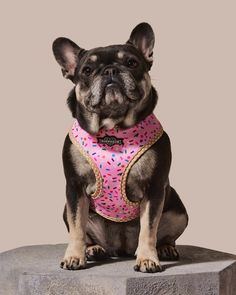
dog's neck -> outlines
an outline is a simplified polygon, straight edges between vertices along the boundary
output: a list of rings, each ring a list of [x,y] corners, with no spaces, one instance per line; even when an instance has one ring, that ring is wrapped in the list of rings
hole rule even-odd
[[[102,118],[99,114],[91,112],[84,107],[81,103],[77,101],[75,91],[75,89],[72,89],[67,100],[68,105],[73,117],[77,119],[81,127],[86,131],[91,134],[95,134],[102,128],[107,129],[111,129],[116,127],[124,129],[132,127],[136,124],[143,120],[152,113],[156,105],[158,98],[157,92],[154,87],[152,87],[147,97],[143,99],[135,107],[128,110],[125,116],[116,119],[110,118]]]

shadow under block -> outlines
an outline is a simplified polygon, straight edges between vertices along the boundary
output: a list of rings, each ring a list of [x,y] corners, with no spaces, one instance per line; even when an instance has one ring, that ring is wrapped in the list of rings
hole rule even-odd
[[[136,272],[132,269],[136,261],[133,259],[111,259],[100,262],[88,262],[87,269],[74,271],[62,270],[59,266],[61,258],[63,257],[66,245],[62,244],[56,245],[40,245],[23,247],[4,252],[0,254],[0,295],[29,295],[33,294],[42,295],[73,295],[77,294],[86,295],[122,295],[126,294],[131,295],[201,295],[236,295],[236,256],[208,249],[192,246],[177,246],[180,253],[180,260],[175,262],[161,262],[164,267],[164,272],[152,274]]]

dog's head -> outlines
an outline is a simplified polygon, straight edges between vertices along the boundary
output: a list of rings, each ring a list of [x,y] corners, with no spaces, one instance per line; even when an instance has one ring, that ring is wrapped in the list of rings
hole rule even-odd
[[[157,100],[157,95],[155,90],[151,84],[150,77],[148,73],[152,65],[153,60],[154,34],[150,25],[146,23],[141,23],[133,29],[129,39],[124,45],[114,45],[87,50],[83,49],[67,38],[59,38],[54,41],[53,46],[53,52],[57,61],[61,65],[63,76],[71,80],[75,85],[68,98],[68,104],[74,117],[77,118],[82,128],[93,134],[97,133],[100,128],[112,129],[116,125],[125,128],[132,126],[152,112]]]

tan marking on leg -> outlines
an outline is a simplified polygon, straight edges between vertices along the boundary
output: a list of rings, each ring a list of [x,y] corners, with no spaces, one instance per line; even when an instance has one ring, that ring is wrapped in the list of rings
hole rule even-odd
[[[89,174],[90,172],[91,174],[91,166],[84,156],[82,155],[74,143],[70,147],[70,152],[74,168],[75,168],[76,172],[79,176],[84,176]]]
[[[74,221],[69,207],[67,204],[67,217],[70,229],[69,234],[69,243],[67,248],[65,254],[62,264],[63,269],[75,269],[84,268],[86,265],[86,258],[85,254],[86,246],[86,227],[88,218],[89,206],[89,202],[87,196],[81,196],[78,201],[78,205],[75,219]]]
[[[70,147],[70,152],[73,164],[73,165],[78,176],[85,176],[90,178],[90,183],[87,185],[86,190],[87,195],[89,195],[93,194],[96,190],[96,181],[94,173],[91,167],[91,166],[87,160],[81,153],[78,149],[78,147],[74,144],[73,143]]]
[[[150,202],[144,199],[140,205],[140,229],[138,245],[135,255],[137,256],[136,262],[138,269],[142,272],[154,272],[161,271],[161,268],[157,253],[156,247],[157,235],[157,230],[161,215],[162,210],[163,208],[163,204],[160,206],[155,218],[154,219],[150,227],[150,217],[149,219],[150,211]]]

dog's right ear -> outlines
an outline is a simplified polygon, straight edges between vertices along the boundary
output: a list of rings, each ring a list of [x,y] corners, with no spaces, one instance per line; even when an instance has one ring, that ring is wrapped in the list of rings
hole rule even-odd
[[[61,37],[56,39],[53,43],[52,47],[54,55],[57,61],[61,67],[63,76],[68,79],[71,79],[73,82],[73,79],[78,62],[79,56],[79,55],[86,50],[82,49],[72,41],[67,38]]]

